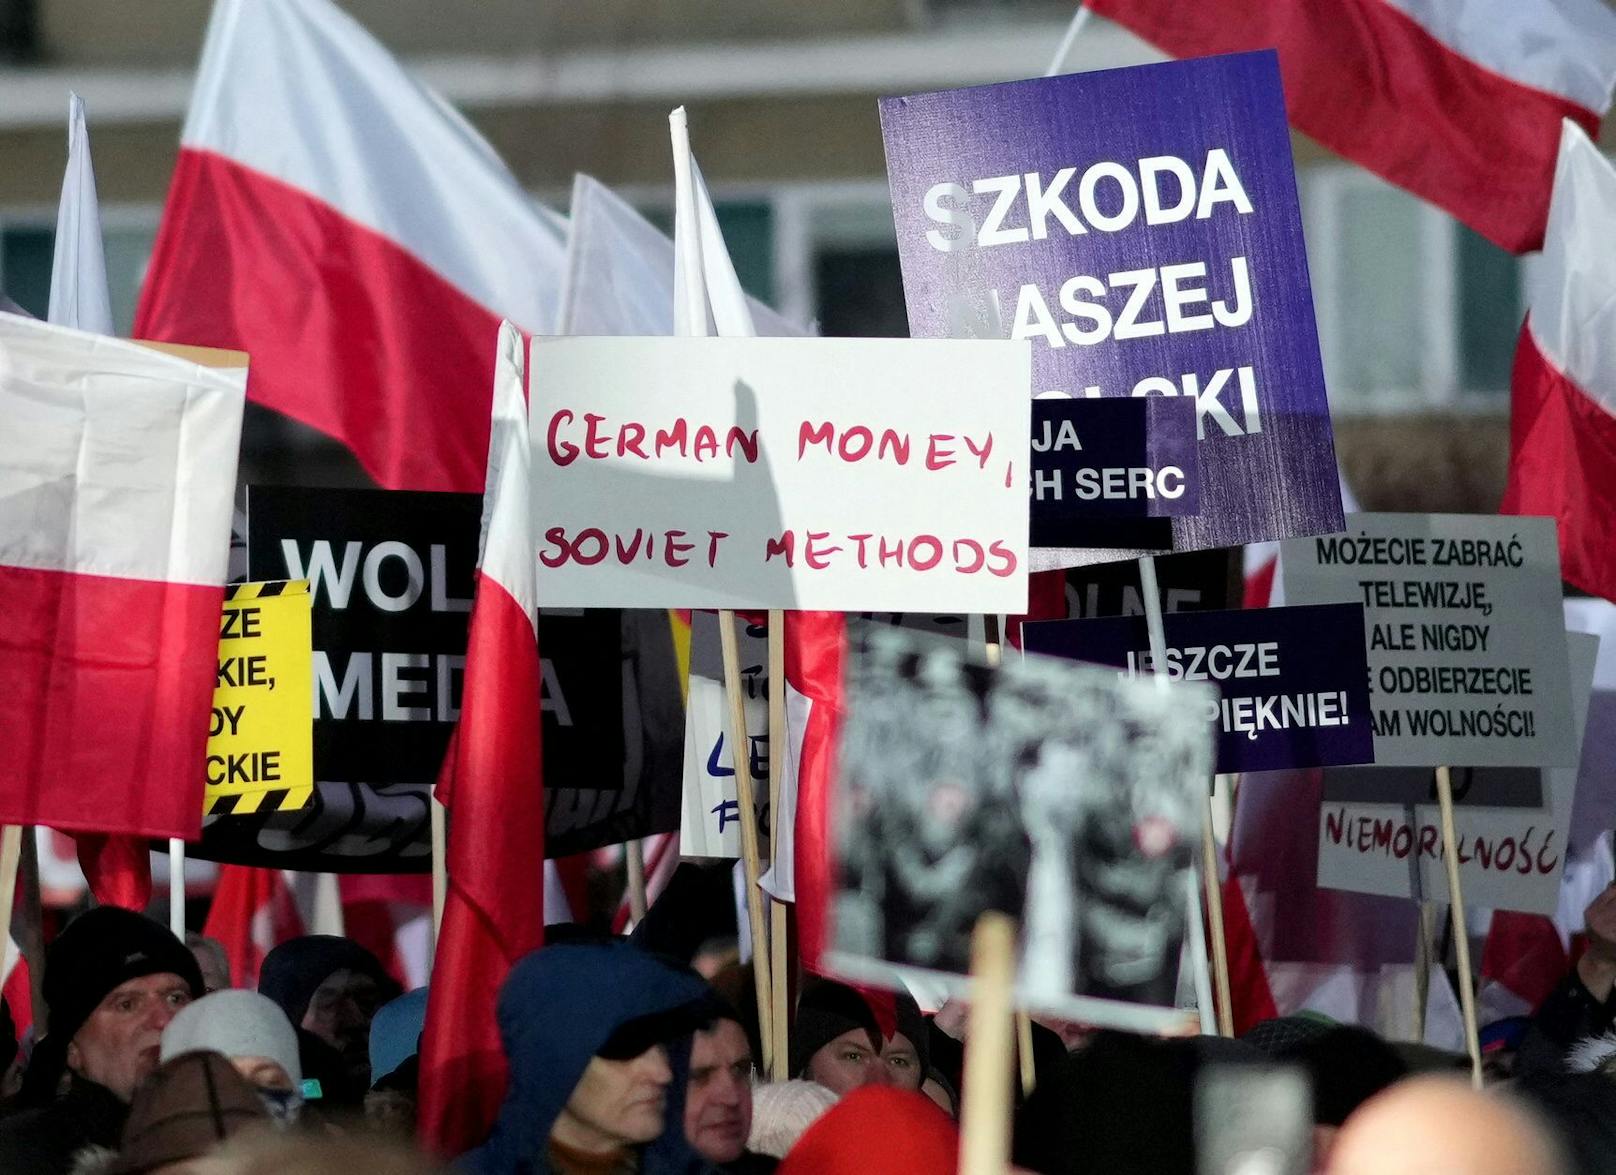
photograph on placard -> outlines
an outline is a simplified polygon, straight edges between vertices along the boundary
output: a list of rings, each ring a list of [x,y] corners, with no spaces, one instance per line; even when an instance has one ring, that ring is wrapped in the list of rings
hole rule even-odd
[[[972,927],[987,910],[1010,914],[1020,926],[1017,996],[1023,1006],[1083,1020],[1132,1027],[1179,1023],[1184,1013],[1174,1007],[1184,922],[1185,876],[1192,865],[1202,802],[1212,769],[1212,735],[1205,717],[1209,687],[1124,681],[1111,671],[1029,656],[993,666],[966,645],[893,628],[862,627],[853,639],[836,824],[841,881],[834,905],[831,967],[850,978],[889,983],[894,972],[927,974],[957,988],[966,981]]]

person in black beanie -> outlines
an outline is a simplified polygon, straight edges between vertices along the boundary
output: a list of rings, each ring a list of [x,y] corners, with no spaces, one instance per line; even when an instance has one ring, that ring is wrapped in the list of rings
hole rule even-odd
[[[817,978],[807,983],[801,994],[790,1042],[790,1074],[820,1083],[839,1095],[865,1084],[892,1084],[889,1071],[882,1059],[883,1036],[876,1016],[868,1001],[855,989],[830,980]]]
[[[0,1122],[0,1170],[9,1175],[67,1175],[78,1152],[87,1147],[117,1148],[134,1091],[158,1066],[162,1030],[179,1010],[203,994],[203,981],[194,956],[168,929],[141,915],[114,907],[98,907],[78,917],[63,930],[46,954],[43,993],[50,1033],[36,1045],[25,1081],[23,1099],[32,1107]]]
[[[920,1092],[930,1068],[930,1029],[914,998],[906,992],[895,993],[896,1028],[892,1036],[884,1042],[881,1055],[892,1083],[900,1088]]]

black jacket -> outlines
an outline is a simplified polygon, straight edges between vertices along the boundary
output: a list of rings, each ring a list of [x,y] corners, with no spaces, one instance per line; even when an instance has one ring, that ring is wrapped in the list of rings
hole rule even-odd
[[[0,1171],[8,1175],[68,1175],[79,1152],[90,1146],[118,1150],[129,1106],[105,1087],[74,1075],[68,1091],[49,1105],[19,1112],[0,1121]]]

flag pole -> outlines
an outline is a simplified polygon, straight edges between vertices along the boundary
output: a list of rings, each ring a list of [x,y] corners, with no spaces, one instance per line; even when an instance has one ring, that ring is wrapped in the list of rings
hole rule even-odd
[[[648,905],[646,870],[643,842],[637,838],[632,838],[625,845],[626,893],[631,919],[636,925],[646,916]]]
[[[760,885],[760,855],[756,808],[756,793],[750,770],[750,742],[742,691],[735,613],[725,608],[718,613],[725,686],[730,721],[729,729],[741,833],[743,867],[746,885],[746,903],[752,942],[752,960],[763,1056],[759,1059],[766,1072],[774,1072],[773,1053],[774,1032],[772,1022],[773,996],[771,983],[769,946]]]
[[[1201,871],[1207,910],[1207,937],[1210,941],[1218,1031],[1221,1036],[1233,1036],[1232,1003],[1229,991],[1228,965],[1219,874],[1211,808],[1211,785],[1202,802]],[[1154,556],[1143,556],[1138,559],[1142,599],[1144,607],[1153,669],[1159,688],[1166,689],[1169,683],[1167,668],[1165,628]],[[1207,964],[1206,957],[1197,951],[1193,963],[1203,969]],[[1215,786],[1217,776],[1208,783]]]
[[[185,918],[185,870],[186,842],[180,838],[169,838],[169,924],[171,932],[183,942],[186,933]]]
[[[432,892],[433,914],[431,928],[431,954],[435,955],[446,903],[448,882],[447,869],[447,812],[445,806],[433,793],[429,798],[430,820],[430,841],[432,864]]]
[[[1473,976],[1459,866],[1450,771],[1447,766],[1437,766],[1436,781],[1441,817],[1444,861],[1446,865],[1452,930],[1457,957],[1459,990],[1467,1048],[1470,1057],[1472,1085],[1478,1090],[1483,1087],[1483,1073],[1476,1014]]]
[[[781,799],[788,741],[785,687],[784,609],[770,609],[768,615],[768,705],[770,812],[769,852],[771,869],[779,867],[782,817]],[[772,1054],[771,1081],[788,1080],[789,1036],[789,1001],[788,920],[786,903],[770,898],[770,955]]]
[[[19,869],[22,901],[22,927],[17,946],[30,969],[30,990],[36,1039],[43,1037],[48,1030],[48,1017],[43,995],[44,954],[37,832],[35,827],[29,826],[24,828],[21,840]]]
[[[6,931],[4,938],[0,943],[0,979],[4,978],[12,964],[10,931],[21,851],[23,825],[7,824],[0,831],[0,909],[3,913],[3,919],[0,923]]]
[[[992,910],[980,915],[972,934],[969,1019],[965,1046],[959,1175],[1003,1175],[1009,1165],[1014,1020],[1012,1012],[1015,941],[1015,929],[1011,918]]]

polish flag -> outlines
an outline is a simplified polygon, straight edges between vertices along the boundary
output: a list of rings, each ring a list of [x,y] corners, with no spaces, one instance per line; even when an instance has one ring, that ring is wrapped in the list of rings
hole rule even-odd
[[[1190,57],[1278,47],[1291,125],[1325,146],[1453,214],[1484,236],[1516,254],[1537,249],[1543,240],[1561,121],[1569,118],[1596,135],[1616,84],[1616,15],[1600,0],[1090,0],[1090,6],[1176,57]]]
[[[531,513],[524,339],[506,322],[499,331],[477,591],[470,622],[460,721],[436,791],[449,812],[448,886],[422,1039],[418,1126],[421,1143],[438,1154],[456,1155],[485,1140],[504,1096],[507,1069],[495,1017],[496,995],[512,964],[542,944],[544,921],[544,811],[540,749],[541,681],[536,608],[537,547]]]
[[[77,94],[69,94],[67,161],[58,206],[47,321],[54,324],[105,335],[114,335],[100,216],[84,104]],[[150,901],[152,889],[149,848],[143,838],[82,833],[75,837],[80,865],[97,902],[142,912]]]
[[[137,336],[241,348],[255,357],[249,397],[342,441],[377,482],[387,488],[481,492],[489,432],[489,393],[494,374],[490,347],[503,317],[538,331],[553,323],[564,245],[564,223],[529,197],[483,139],[438,96],[416,83],[379,44],[330,0],[218,0],[205,43],[178,160],[135,323]]]
[[[232,986],[256,991],[259,970],[265,956],[279,944],[306,933],[296,900],[281,870],[220,864],[208,916],[202,934],[221,943],[229,960]]]
[[[1616,600],[1616,171],[1578,127],[1568,122],[1564,129],[1542,262],[1520,337],[1512,377],[1511,458],[1502,514],[1553,515],[1558,521],[1562,576],[1589,594]]]
[[[788,756],[786,778],[780,787],[781,811],[773,814],[774,862],[762,886],[780,901],[795,902],[801,959],[811,967],[823,949],[831,891],[830,795],[835,775],[835,738],[842,705],[842,661],[846,620],[841,613],[789,611],[784,612]],[[756,336],[756,321],[735,272],[701,171],[689,149],[684,109],[672,114],[676,192],[674,313],[676,335]]]
[[[244,401],[244,366],[222,371],[144,346],[0,314],[0,748],[0,824],[40,824],[63,830],[196,839],[200,834],[208,721],[215,682],[231,510]]]

